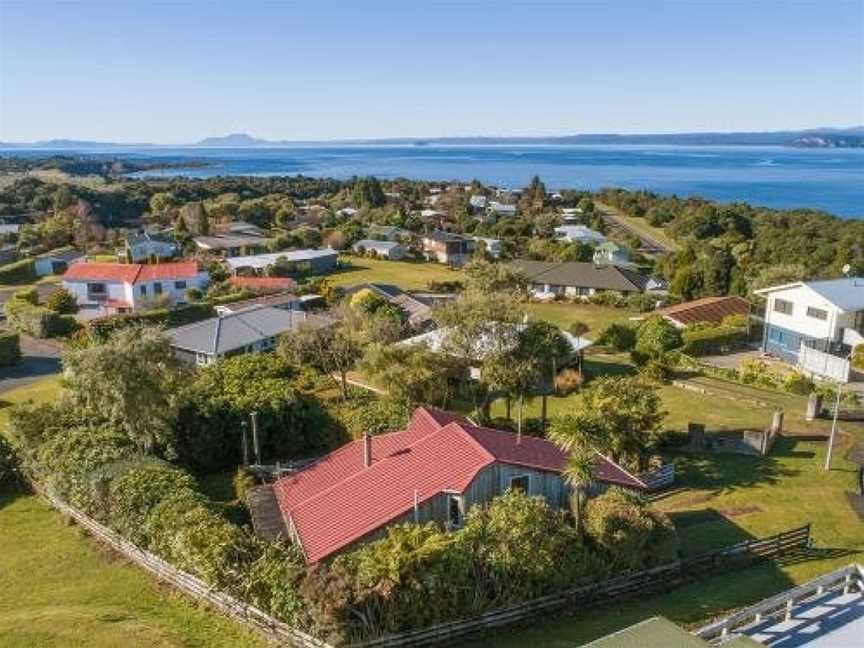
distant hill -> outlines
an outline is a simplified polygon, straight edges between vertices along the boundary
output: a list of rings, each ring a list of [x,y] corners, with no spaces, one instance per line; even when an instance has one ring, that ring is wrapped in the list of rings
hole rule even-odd
[[[305,144],[347,144],[424,146],[433,145],[617,145],[768,146],[786,146],[816,148],[864,148],[864,125],[848,128],[824,128],[789,131],[757,132],[710,132],[655,134],[581,134],[563,136],[490,137],[486,136],[415,138],[395,138],[306,141],[268,140],[254,137],[246,133],[237,133],[207,138],[195,143],[182,145],[124,144],[58,139],[29,143],[12,143],[0,142],[0,149],[14,149],[29,148],[63,150],[126,149],[161,146],[175,148],[274,148]]]

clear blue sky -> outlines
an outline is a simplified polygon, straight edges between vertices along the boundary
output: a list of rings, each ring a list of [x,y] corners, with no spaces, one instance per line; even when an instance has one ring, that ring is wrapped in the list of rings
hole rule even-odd
[[[399,136],[557,134],[584,132],[657,132],[709,130],[761,130],[864,124],[864,0],[778,1],[774,0],[547,2],[401,0],[397,2],[305,0],[271,1],[86,1],[0,0],[0,141],[66,138],[127,142],[183,143],[239,130],[272,140]]]

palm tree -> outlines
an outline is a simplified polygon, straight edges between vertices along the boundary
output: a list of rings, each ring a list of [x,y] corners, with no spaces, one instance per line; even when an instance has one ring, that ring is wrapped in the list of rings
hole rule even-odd
[[[595,452],[581,448],[574,448],[569,455],[563,473],[565,480],[573,489],[572,504],[577,531],[581,537],[583,533],[583,507],[585,495],[593,483],[594,479],[593,473],[595,461]]]

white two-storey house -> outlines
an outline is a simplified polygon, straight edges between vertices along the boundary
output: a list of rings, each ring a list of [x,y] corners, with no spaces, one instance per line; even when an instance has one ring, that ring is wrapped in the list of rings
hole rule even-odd
[[[209,273],[199,269],[197,262],[178,262],[148,265],[111,263],[78,263],[71,266],[63,276],[63,286],[74,295],[79,305],[84,308],[97,308],[107,313],[132,311],[145,306],[165,300],[172,304],[181,304],[186,302],[186,291],[191,288],[205,289],[209,281]]]
[[[864,343],[864,277],[797,282],[762,289],[754,292],[766,300],[762,349],[771,353],[811,373],[841,380],[845,360],[856,345]],[[848,361],[845,370],[848,378]]]

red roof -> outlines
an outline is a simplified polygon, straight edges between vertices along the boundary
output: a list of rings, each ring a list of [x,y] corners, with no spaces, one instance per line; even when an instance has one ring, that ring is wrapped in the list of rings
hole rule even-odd
[[[104,281],[109,282],[136,283],[163,279],[167,280],[193,278],[198,275],[198,265],[194,262],[182,262],[155,264],[150,265],[134,264],[82,262],[71,265],[62,276],[64,280]]]
[[[702,322],[721,323],[724,318],[731,315],[749,315],[750,303],[741,297],[733,296],[721,296],[719,297],[708,297],[667,307],[657,310],[656,314],[672,320],[684,326]]]
[[[550,441],[524,435],[518,443],[517,436],[508,432],[475,426],[460,416],[431,408],[417,408],[406,430],[374,436],[372,443],[372,465],[366,469],[363,457],[363,440],[354,441],[331,453],[303,471],[279,479],[274,485],[274,491],[286,523],[293,523],[308,563],[318,562],[409,512],[414,507],[415,491],[421,504],[445,491],[464,492],[481,469],[495,462],[524,466],[539,470],[561,473],[567,455]],[[635,488],[645,488],[643,483],[607,459],[598,455],[596,479]]]
[[[296,284],[291,278],[273,277],[255,277],[233,276],[229,278],[229,283],[236,286],[253,290],[272,291],[292,290]]]

